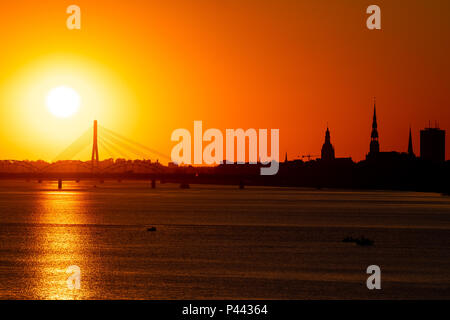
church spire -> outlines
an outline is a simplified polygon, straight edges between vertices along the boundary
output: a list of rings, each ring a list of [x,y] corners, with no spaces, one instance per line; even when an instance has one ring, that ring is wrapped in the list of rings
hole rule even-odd
[[[321,155],[321,159],[324,160],[330,161],[335,159],[335,153],[334,148],[331,143],[331,138],[329,129],[327,124],[327,128],[325,136],[325,141],[322,147]]]
[[[415,157],[415,155],[413,151],[412,135],[411,131],[411,127],[410,126],[409,133],[409,137],[408,150],[408,154],[413,157]]]
[[[327,127],[327,128],[325,136],[325,143],[329,144],[331,143],[331,139],[330,132],[328,126]]]
[[[373,129],[377,129],[377,123],[376,108],[376,99],[374,102],[374,109],[373,120],[372,127]]]
[[[377,125],[376,106],[376,99],[374,102],[374,110],[372,128],[371,138],[370,149],[370,153],[373,154],[379,153],[379,145],[378,138],[379,138],[378,134]]]

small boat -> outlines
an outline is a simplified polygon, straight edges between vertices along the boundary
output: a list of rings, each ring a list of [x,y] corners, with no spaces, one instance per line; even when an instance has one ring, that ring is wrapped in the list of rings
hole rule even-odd
[[[346,243],[355,242],[355,239],[351,237],[347,237],[343,239],[342,242]]]
[[[181,183],[180,186],[181,189],[190,189],[190,185],[187,183]]]
[[[156,232],[157,231],[156,227],[150,227],[146,229],[148,230],[146,231],[151,232]]]
[[[373,242],[375,241],[362,237],[358,239],[356,239],[355,243],[360,246],[371,246],[375,243]]]
[[[361,238],[355,238],[348,236],[342,240],[342,242],[347,243],[354,243],[360,246],[372,246],[374,243],[374,241],[364,237],[364,236],[359,237]]]

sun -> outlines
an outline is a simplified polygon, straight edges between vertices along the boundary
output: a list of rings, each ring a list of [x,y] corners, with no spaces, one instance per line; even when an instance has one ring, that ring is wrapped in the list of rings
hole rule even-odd
[[[67,118],[75,114],[78,110],[80,106],[81,100],[80,95],[73,89],[69,87],[63,86],[62,86],[51,89],[47,95],[46,102],[47,107],[50,112],[55,116],[61,118]]]

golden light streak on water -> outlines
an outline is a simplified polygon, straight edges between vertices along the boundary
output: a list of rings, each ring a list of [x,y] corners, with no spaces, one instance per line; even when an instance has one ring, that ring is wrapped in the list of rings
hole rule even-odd
[[[89,286],[84,286],[82,281],[80,290],[68,288],[67,279],[70,275],[66,273],[67,268],[72,265],[78,265],[81,269],[82,273],[87,268],[83,268],[86,264],[85,248],[81,245],[89,235],[88,233],[81,234],[68,227],[71,225],[81,225],[86,223],[83,212],[86,193],[78,191],[41,191],[36,206],[38,214],[38,223],[42,225],[38,230],[36,237],[37,241],[36,246],[41,247],[38,251],[38,256],[34,258],[40,266],[33,283],[30,284],[34,291],[34,295],[39,299],[60,300],[67,300],[80,299],[89,295],[87,292]],[[45,227],[49,224],[56,226],[51,228]]]

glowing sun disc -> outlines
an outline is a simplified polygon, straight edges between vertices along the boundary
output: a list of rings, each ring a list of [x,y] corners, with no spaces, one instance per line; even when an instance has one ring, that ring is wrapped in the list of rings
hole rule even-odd
[[[81,99],[78,93],[73,89],[69,87],[63,86],[59,86],[61,87],[53,88],[48,94],[46,100],[46,104],[48,109],[54,116],[62,118],[66,118],[71,116],[77,112],[80,106]]]

